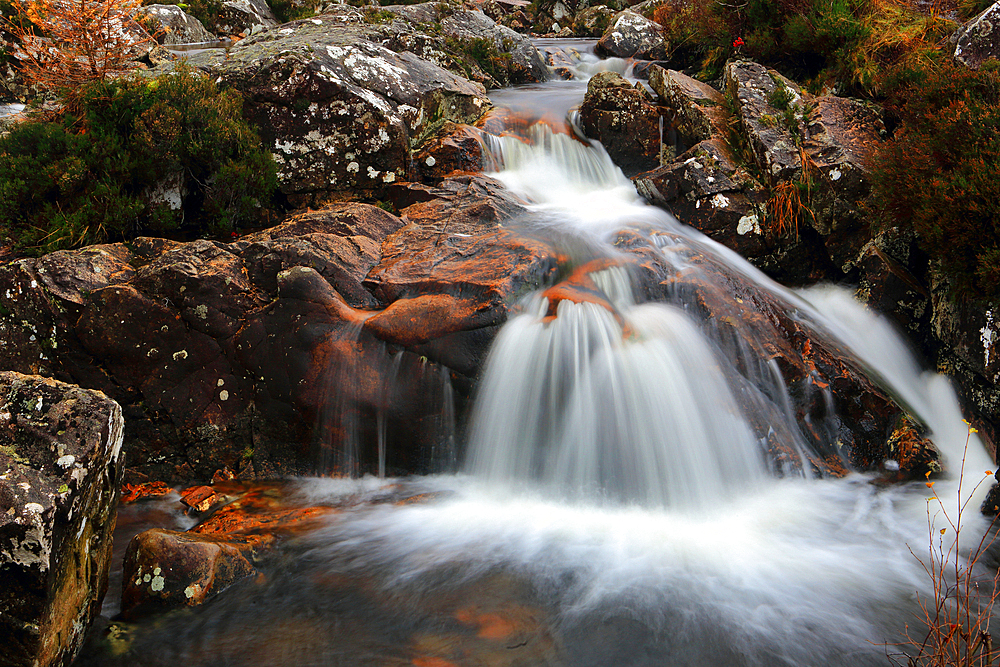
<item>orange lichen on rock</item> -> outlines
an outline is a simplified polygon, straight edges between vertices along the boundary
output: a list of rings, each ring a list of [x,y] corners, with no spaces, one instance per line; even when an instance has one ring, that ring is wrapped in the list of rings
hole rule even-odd
[[[160,497],[170,493],[174,490],[162,481],[156,481],[146,483],[132,484],[128,483],[124,484],[119,502],[123,504],[129,504],[143,499],[155,497]]]

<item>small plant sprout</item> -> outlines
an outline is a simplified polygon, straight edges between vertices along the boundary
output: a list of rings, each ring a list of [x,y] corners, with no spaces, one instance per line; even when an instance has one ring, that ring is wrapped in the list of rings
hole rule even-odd
[[[956,504],[950,507],[934,489],[935,482],[929,479],[925,484],[932,493],[927,499],[927,520],[929,540],[926,554],[922,556],[911,550],[932,582],[932,597],[918,596],[920,615],[917,634],[907,625],[904,641],[897,645],[904,652],[888,656],[894,664],[910,667],[984,667],[1000,664],[1000,648],[994,647],[990,627],[994,608],[1000,596],[1000,574],[992,566],[980,561],[996,540],[995,517],[971,549],[960,548],[960,539],[963,530],[980,530],[980,523],[974,529],[967,526],[978,512],[979,506],[969,507],[969,503],[981,486],[993,477],[993,471],[987,470],[969,493],[963,493],[961,482],[956,491]],[[976,429],[970,427],[959,475],[964,479],[969,440]]]

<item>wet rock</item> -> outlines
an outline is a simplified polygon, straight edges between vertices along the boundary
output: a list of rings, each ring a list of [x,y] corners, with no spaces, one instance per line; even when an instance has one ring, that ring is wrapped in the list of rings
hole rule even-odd
[[[481,172],[485,165],[481,135],[481,131],[477,128],[467,125],[457,125],[453,123],[445,123],[437,137],[426,142],[420,151],[414,156],[414,160],[424,181],[432,183],[441,180],[454,172]]]
[[[263,28],[270,28],[278,25],[278,21],[265,0],[228,0],[223,2],[216,28],[222,35],[238,35],[242,33],[250,34]]]
[[[352,307],[373,308],[378,303],[361,282],[380,257],[380,245],[385,238],[404,224],[402,220],[374,206],[350,203],[296,214],[277,227],[244,237],[240,245],[247,244],[243,254],[248,274],[256,285],[260,286],[272,297],[277,296],[277,276],[282,271],[297,266],[310,266],[320,273]]]
[[[625,10],[617,15],[596,46],[597,53],[625,58],[637,58],[649,60],[664,60],[667,56],[668,46],[663,37],[661,28],[658,24],[631,10]]]
[[[850,470],[884,472],[886,460],[898,464],[903,478],[916,479],[940,470],[937,452],[917,426],[906,427],[907,413],[880,387],[870,380],[851,354],[824,335],[821,329],[798,313],[795,305],[727,267],[711,253],[703,252],[695,241],[660,232],[671,239],[663,256],[650,252],[647,240],[634,232],[620,233],[615,246],[639,256],[639,276],[650,298],[686,304],[685,312],[699,323],[722,348],[722,372],[726,374],[737,399],[768,452],[774,473],[780,475],[784,466],[795,465],[800,451],[806,451],[809,464],[820,474],[841,475]],[[798,427],[788,430],[774,428],[790,410]],[[773,398],[787,392],[789,406]],[[780,374],[780,381],[774,385],[775,373]],[[901,459],[913,467],[905,469]]]
[[[931,327],[935,338],[942,347],[938,357],[938,370],[954,377],[960,389],[959,393],[974,423],[994,449],[1000,441],[1000,389],[1000,358],[998,351],[1000,344],[1000,304],[981,301],[957,301],[951,297],[951,286],[940,270],[931,270],[930,286],[932,310]]]
[[[225,86],[237,88],[247,99],[247,114],[255,121],[277,160],[280,189],[296,204],[310,203],[342,190],[380,195],[390,183],[404,179],[410,165],[410,144],[425,133],[432,121],[474,122],[490,106],[482,88],[408,52],[396,53],[368,39],[372,35],[366,27],[347,23],[352,19],[326,15],[290,23],[241,41],[226,53],[208,52],[193,55],[188,62],[215,77]]]
[[[747,61],[731,61],[725,66],[724,75],[727,92],[736,103],[736,108],[741,130],[746,137],[755,160],[761,169],[772,178],[785,181],[798,178],[803,167],[799,145],[805,133],[802,121],[802,100],[801,93],[795,84],[761,65]]]
[[[659,97],[659,103],[669,109],[669,113],[664,120],[669,132],[676,133],[674,155],[678,155],[697,143],[710,138],[715,134],[724,134],[724,113],[721,108],[723,101],[722,93],[703,83],[674,70],[669,70],[654,64],[649,67],[649,84]]]
[[[642,87],[634,87],[618,74],[613,72],[601,72],[590,79],[587,92],[580,110],[581,125],[587,136],[601,141],[613,160],[628,177],[660,165],[660,114]]]
[[[0,591],[0,636],[4,637],[3,665],[26,666],[69,665],[82,645],[86,629],[99,612],[108,581],[112,536],[124,464],[122,455],[123,420],[120,407],[103,394],[43,378],[0,372],[0,578],[5,583]]]
[[[186,532],[155,528],[137,534],[129,544],[124,561],[124,582],[122,594],[122,618],[128,620],[173,608],[199,605],[213,598],[235,583],[258,575],[257,565],[267,559],[282,540],[318,527],[322,519],[336,510],[331,507],[304,507],[291,502],[289,490],[278,484],[249,484],[232,481],[224,481],[189,490],[181,501],[203,514],[210,508],[215,509],[209,516]],[[211,500],[204,509],[185,501],[194,499]]]
[[[123,405],[129,419],[130,483],[207,479],[223,465],[245,477],[312,473],[339,456],[317,463],[316,449],[339,449],[353,426],[334,430],[329,411],[372,416],[388,402],[399,403],[387,418],[395,437],[406,442],[389,461],[400,470],[422,466],[424,444],[437,443],[444,421],[442,403],[448,372],[435,364],[420,366],[419,352],[387,347],[387,342],[361,330],[363,321],[384,304],[363,284],[370,271],[382,261],[382,241],[405,225],[404,221],[375,206],[347,202],[297,214],[280,225],[225,244],[203,240],[187,243],[141,238],[126,245],[113,244],[25,259],[0,266],[0,366],[52,375],[105,391]],[[458,207],[441,209],[457,223],[504,219],[519,206],[500,195],[457,216]],[[451,189],[435,188],[429,199],[454,198],[465,185]],[[373,447],[378,437],[373,428],[356,436]],[[331,390],[341,381],[358,390],[339,395]],[[387,397],[384,387],[392,385],[400,373],[399,392]],[[414,336],[400,335],[406,346],[423,347]],[[476,323],[475,336],[491,329]],[[328,408],[342,398],[345,408]],[[478,349],[488,344],[476,338]]]
[[[162,34],[158,41],[162,44],[172,45],[215,41],[216,37],[206,29],[200,21],[175,5],[163,4],[154,4],[142,7],[139,11],[141,16],[146,17],[157,25]]]
[[[452,318],[458,325],[449,335],[437,337],[414,350],[464,373],[474,372],[483,358],[496,326],[506,320],[509,309],[519,296],[543,284],[553,276],[558,262],[558,253],[546,243],[508,229],[511,221],[525,209],[496,182],[484,176],[465,176],[446,180],[429,194],[434,198],[408,206],[402,213],[411,223],[385,240],[382,261],[370,273],[364,284],[384,303],[392,304],[398,300],[444,294],[457,300],[428,300],[420,302],[435,310],[445,304],[461,315]],[[413,335],[407,329],[394,335],[381,319],[372,323],[385,341],[400,342]]]
[[[977,69],[988,60],[1000,56],[1000,32],[996,29],[997,23],[1000,18],[1000,2],[994,4],[960,27],[950,38],[950,42],[954,47],[954,59],[972,69]]]
[[[201,604],[237,581],[254,575],[257,571],[252,564],[252,549],[248,546],[208,536],[157,529],[150,529],[134,537],[125,556],[121,616],[128,621],[153,612],[181,606],[192,606]]]

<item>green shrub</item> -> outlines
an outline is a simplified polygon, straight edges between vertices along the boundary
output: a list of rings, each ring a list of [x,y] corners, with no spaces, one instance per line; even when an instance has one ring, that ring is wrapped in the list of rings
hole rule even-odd
[[[0,235],[11,236],[22,250],[47,251],[174,230],[189,233],[217,233],[259,220],[276,188],[275,168],[270,154],[262,149],[256,132],[242,117],[242,99],[234,92],[219,92],[212,80],[184,69],[152,79],[130,78],[92,84],[82,89],[79,113],[67,112],[53,120],[34,120],[20,124],[0,140]],[[151,196],[157,185],[173,181],[185,191],[184,208],[176,210],[161,198]]]
[[[957,298],[979,297],[1000,298],[1000,181],[996,176],[1000,171],[1000,73],[991,66],[975,72],[948,61],[940,66],[910,73],[911,83],[887,102],[901,119],[894,141],[884,143],[873,160],[873,185],[880,212],[887,224],[912,225],[925,252],[940,261],[943,269],[953,280]]]

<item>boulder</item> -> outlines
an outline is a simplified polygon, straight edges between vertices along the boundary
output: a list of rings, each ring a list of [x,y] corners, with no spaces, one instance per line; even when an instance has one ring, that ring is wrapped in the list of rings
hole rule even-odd
[[[300,405],[279,387],[302,387],[327,367],[314,338],[295,339],[301,328],[293,319],[313,308],[338,327],[356,325],[326,314],[326,305],[294,299],[281,301],[280,277],[286,270],[307,264],[346,314],[356,307],[376,308],[380,302],[361,282],[380,259],[383,239],[404,224],[399,218],[371,205],[340,204],[290,217],[284,224],[228,244],[200,240],[189,244],[142,238],[130,242],[55,253],[0,265],[0,330],[6,344],[0,349],[0,366],[64,379],[105,391],[123,405],[129,420],[130,482],[205,478],[224,465],[247,476],[277,474],[281,471],[315,472],[312,452],[317,402],[324,400],[321,387],[310,386],[316,402]],[[254,331],[280,332],[285,348],[273,347],[267,356],[257,357],[239,346],[253,339]],[[390,374],[393,356],[380,340],[371,340],[371,356]],[[440,374],[420,390],[432,398],[443,392]],[[283,377],[270,389],[262,387],[260,377]],[[420,409],[407,407],[406,416],[418,423]],[[283,365],[288,357],[302,360],[291,368]],[[257,327],[263,317],[269,327]]]
[[[806,227],[796,230],[784,230],[783,234],[771,226],[767,213],[767,193],[735,159],[727,142],[718,135],[697,144],[667,165],[635,176],[633,180],[639,193],[649,201],[670,211],[679,219],[739,253],[774,278],[788,284],[810,284],[828,277],[831,269],[820,239]]]
[[[761,65],[748,61],[730,61],[723,70],[727,93],[735,102],[737,119],[759,168],[771,178],[779,180],[793,180],[801,175],[802,163],[799,145],[805,134],[802,115],[803,107],[801,92],[795,84]]]
[[[216,37],[206,29],[199,20],[184,11],[176,5],[164,4],[145,5],[140,10],[140,15],[145,17],[157,26],[162,35],[158,40],[162,44],[171,45],[210,42],[215,41]]]
[[[441,19],[441,32],[445,37],[468,43],[474,40],[487,40],[502,55],[498,66],[503,75],[501,83],[505,85],[546,81],[549,77],[549,71],[537,49],[524,36],[505,26],[499,25],[480,11],[469,11],[461,10]]]
[[[0,581],[0,634],[4,639],[3,665],[37,667],[70,665],[79,650],[91,621],[98,615],[107,586],[116,511],[124,468],[122,452],[123,422],[121,408],[103,394],[48,379],[0,371]]]
[[[482,88],[408,52],[396,53],[366,38],[371,36],[365,27],[350,24],[352,13],[344,12],[348,18],[323,16],[294,22],[240,41],[228,52],[211,51],[192,55],[188,62],[219,80],[222,85],[240,90],[247,100],[246,111],[259,128],[264,142],[270,146],[278,166],[279,187],[293,204],[307,204],[344,190],[380,196],[389,184],[406,178],[410,164],[410,146],[436,122],[451,120],[458,123],[473,123],[490,105]]]
[[[438,182],[454,172],[482,172],[486,163],[483,150],[481,130],[470,125],[457,125],[448,121],[442,128],[437,137],[427,141],[414,157],[416,168],[425,182]]]
[[[722,93],[708,85],[676,71],[666,69],[653,63],[649,69],[649,86],[658,94],[659,104],[670,110],[664,119],[666,130],[675,134],[673,143],[675,147],[674,157],[699,142],[725,133],[725,115],[722,109],[723,101]]]
[[[869,104],[845,98],[824,96],[815,99],[806,118],[806,132],[802,147],[807,160],[807,177],[811,183],[813,215],[808,220],[822,238],[832,261],[844,274],[849,273],[871,233],[865,206],[870,193],[870,160],[885,132],[880,111]]]
[[[954,56],[955,60],[972,69],[977,69],[988,60],[1000,56],[1000,33],[997,29],[997,23],[1000,18],[1000,3],[995,3],[960,27],[949,39],[954,48]]]
[[[666,59],[669,48],[662,34],[662,28],[658,24],[631,10],[625,10],[616,15],[612,22],[596,45],[597,52],[605,55],[626,58],[637,58],[649,60],[661,60]]]
[[[590,79],[586,95],[580,109],[580,120],[583,131],[589,137],[601,142],[614,162],[628,177],[661,165],[661,132],[659,111],[640,84],[634,87],[616,72],[600,72]]]
[[[610,26],[616,14],[616,11],[605,5],[594,5],[584,9],[577,14],[573,23],[573,28],[577,35],[581,37],[588,37],[597,38],[602,37]]]
[[[228,0],[223,2],[215,30],[224,35],[232,35],[249,34],[264,28],[270,28],[278,25],[278,21],[265,0]]]

